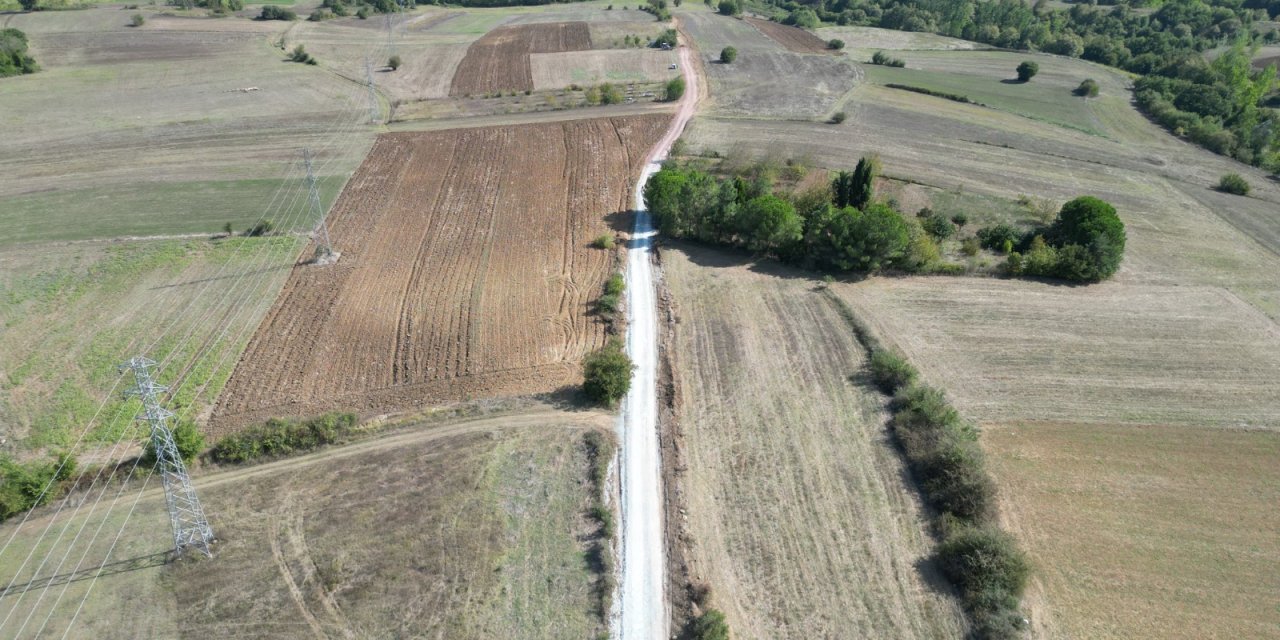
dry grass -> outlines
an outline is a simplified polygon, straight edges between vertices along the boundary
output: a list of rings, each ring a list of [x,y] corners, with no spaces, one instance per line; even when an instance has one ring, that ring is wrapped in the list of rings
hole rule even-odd
[[[868,58],[874,51],[885,50],[963,50],[988,48],[987,45],[928,33],[900,31],[870,27],[822,27],[815,32],[819,38],[826,40],[841,39],[847,44],[845,51],[861,60]]]
[[[960,636],[962,625],[954,600],[940,592],[927,557],[932,545],[915,491],[904,479],[905,469],[888,440],[881,396],[864,384],[849,381],[863,366],[864,354],[835,308],[815,287],[815,282],[794,272],[744,264],[735,257],[712,250],[684,247],[664,252],[665,277],[673,296],[678,324],[670,350],[674,354],[678,415],[687,443],[686,491],[694,575],[713,586],[712,606],[725,610],[736,637],[768,639],[838,637],[934,638]]]
[[[541,409],[529,413],[431,427],[272,464],[196,476],[219,541],[214,560],[195,559],[158,567],[152,555],[166,550],[168,531],[160,492],[146,492],[109,562],[113,563],[97,582],[68,637],[118,638],[196,636],[204,638],[426,637],[439,638],[589,638],[604,630],[591,585],[596,578],[584,560],[590,485],[582,436],[584,427],[607,428],[609,417],[599,414],[567,414]],[[85,578],[69,584],[65,598],[57,600],[62,584],[0,599],[0,613],[19,612],[2,629],[6,637],[30,638],[48,614],[48,633],[60,634],[91,583]],[[88,550],[87,570],[101,562],[136,490],[131,489],[120,507],[111,511],[104,534],[90,547],[88,533],[72,551],[72,563]],[[35,535],[22,535],[0,560],[6,585]],[[45,525],[45,510],[25,526],[36,533]],[[28,610],[34,621],[21,633],[17,632]],[[102,515],[87,520],[93,533]],[[16,581],[21,585],[29,578],[30,566]]]
[[[1280,518],[1274,506],[1280,502],[1280,433],[1169,427],[1059,424],[987,426],[983,440],[1002,491],[1006,524],[1026,547],[1036,565],[1028,600],[1035,638],[1273,638],[1280,626],[1275,596],[1280,590]]]
[[[663,51],[655,49],[616,50],[531,54],[530,59],[534,90],[560,89],[575,84],[584,86],[607,82],[615,83],[658,82],[667,80],[679,74],[678,70],[670,70],[668,65],[676,63],[677,57],[675,51]]]

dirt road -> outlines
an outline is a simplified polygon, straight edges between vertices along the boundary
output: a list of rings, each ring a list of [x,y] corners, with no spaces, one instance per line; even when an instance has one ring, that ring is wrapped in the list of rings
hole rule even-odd
[[[636,366],[631,388],[624,401],[619,421],[621,448],[621,506],[622,520],[621,579],[612,626],[613,636],[622,640],[663,640],[669,637],[670,618],[665,591],[665,564],[661,465],[657,427],[657,309],[652,264],[652,243],[656,234],[643,202],[643,185],[656,172],[695,111],[699,90],[691,49],[681,46],[679,53],[681,70],[686,82],[686,89],[670,128],[651,153],[635,190],[636,219],[629,248],[626,274],[628,319],[627,352]]]

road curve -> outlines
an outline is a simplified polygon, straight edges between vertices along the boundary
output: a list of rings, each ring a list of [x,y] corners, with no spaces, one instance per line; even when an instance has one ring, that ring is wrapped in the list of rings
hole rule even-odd
[[[699,89],[690,48],[679,47],[679,64],[687,86],[668,131],[650,153],[635,189],[635,224],[627,255],[626,282],[628,318],[626,349],[635,366],[631,388],[624,400],[618,422],[621,445],[620,479],[621,489],[621,577],[612,624],[612,636],[620,640],[665,640],[669,638],[670,618],[665,589],[666,582],[661,460],[657,424],[657,378],[658,356],[656,290],[653,274],[652,243],[656,234],[643,200],[643,186],[661,163],[695,111]]]

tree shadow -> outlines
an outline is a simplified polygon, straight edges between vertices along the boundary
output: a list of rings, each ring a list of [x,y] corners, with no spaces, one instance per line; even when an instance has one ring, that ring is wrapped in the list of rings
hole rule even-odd
[[[11,585],[0,592],[0,599],[16,593],[24,593],[31,589],[44,589],[103,576],[113,575],[161,566],[167,563],[171,555],[169,550],[103,564],[57,575],[34,579],[25,583]]]
[[[1021,80],[1016,78],[1006,79],[999,80],[1003,84],[1027,84],[1028,81]]]
[[[629,233],[634,229],[635,212],[630,210],[611,212],[604,216],[604,220],[611,230],[617,233]]]

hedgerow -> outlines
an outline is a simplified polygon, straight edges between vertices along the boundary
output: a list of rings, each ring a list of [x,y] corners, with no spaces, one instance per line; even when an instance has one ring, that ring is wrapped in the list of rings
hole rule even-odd
[[[223,438],[216,443],[209,453],[209,459],[217,463],[244,463],[266,458],[276,458],[312,450],[341,441],[354,432],[357,424],[357,415],[349,413],[327,413],[321,416],[305,420],[272,419],[263,424]]]

